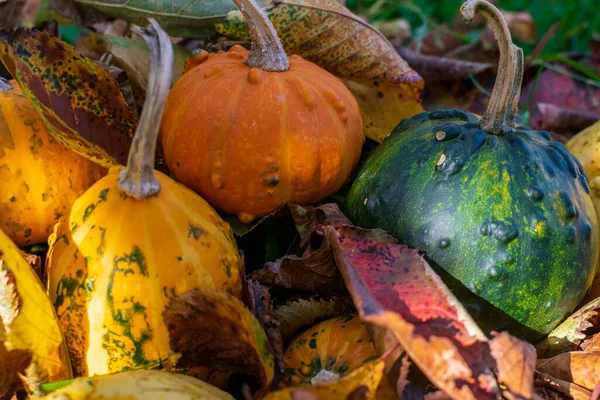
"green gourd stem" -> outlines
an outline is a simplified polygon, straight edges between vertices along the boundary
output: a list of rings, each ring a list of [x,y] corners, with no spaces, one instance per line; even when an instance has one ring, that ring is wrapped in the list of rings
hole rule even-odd
[[[48,393],[62,388],[67,386],[74,382],[74,379],[70,379],[72,380],[67,380],[43,384],[40,386],[40,390],[44,393]]]
[[[248,24],[252,39],[251,48],[247,61],[247,65],[251,67],[255,67],[265,71],[276,72],[283,72],[289,70],[289,60],[284,50],[276,30],[266,14],[257,4],[254,0],[233,0],[244,16]]]
[[[13,87],[11,83],[7,80],[3,78],[0,78],[0,92],[7,91],[13,89]]]
[[[470,22],[477,12],[486,18],[494,33],[495,38],[498,42],[500,54],[498,73],[488,107],[480,120],[480,125],[483,130],[492,134],[499,135],[513,131],[515,122],[520,95],[523,73],[524,58],[522,49],[513,44],[508,26],[499,10],[486,0],[468,0],[461,6],[461,12],[466,23]]]
[[[148,45],[150,50],[150,73],[147,88],[146,102],[143,108],[130,150],[127,166],[121,173],[119,183],[119,190],[129,196],[141,200],[157,194],[160,190],[160,184],[154,172],[155,153],[160,124],[169,92],[171,82],[173,58],[173,49],[169,37],[154,19],[149,18],[150,24],[149,28],[132,27],[132,31],[142,37]]]

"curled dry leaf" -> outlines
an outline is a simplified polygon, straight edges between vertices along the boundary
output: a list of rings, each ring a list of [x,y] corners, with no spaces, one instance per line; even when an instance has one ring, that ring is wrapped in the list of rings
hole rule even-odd
[[[321,205],[317,207],[308,206],[304,207],[296,204],[288,203],[288,206],[290,210],[300,237],[304,238],[311,228],[313,226],[317,224],[326,225],[353,225],[342,212],[336,203],[329,203]]]
[[[552,357],[558,354],[576,349],[587,336],[584,332],[593,326],[591,320],[598,317],[600,308],[600,297],[585,305],[570,316],[551,332],[546,338],[536,345],[536,347],[539,357]]]
[[[305,249],[302,256],[287,255],[273,262],[268,262],[262,269],[255,271],[249,275],[251,279],[264,284],[305,291],[315,291],[321,293],[346,293],[342,277],[335,263],[329,241],[317,225],[316,226],[304,236],[302,244]]]
[[[476,75],[491,68],[491,64],[466,61],[451,58],[434,56],[419,54],[407,48],[397,48],[399,53],[424,80],[428,84],[444,81],[453,81],[467,79],[470,74]]]
[[[559,399],[561,400],[565,398],[576,400],[590,400],[592,392],[575,384],[555,378],[547,374],[536,372],[534,384],[538,393],[541,393],[540,389],[545,389],[549,392],[547,397],[543,398],[555,399]],[[556,398],[552,394],[559,394]],[[543,393],[547,391],[542,391]]]
[[[533,382],[535,370],[536,352],[534,346],[521,340],[517,339],[506,332],[501,332],[492,339],[490,343],[491,356],[497,361],[498,377],[499,383],[504,384],[509,390],[511,394],[520,396],[516,398],[530,399],[533,395]]]
[[[576,351],[574,352],[562,353],[550,359],[541,359],[537,361],[537,371],[548,374],[555,378],[573,383],[586,389],[592,391],[600,381],[600,352],[590,352]]]
[[[19,250],[20,253],[23,258],[27,263],[34,271],[40,280],[40,282],[44,280],[43,276],[42,265],[42,261],[39,255],[31,254],[25,252],[21,250]]]
[[[170,346],[173,351],[182,355],[176,366],[184,368],[199,366],[210,366],[234,372],[249,374],[260,382],[260,386],[255,395],[259,398],[269,390],[274,377],[274,359],[267,336],[260,324],[248,309],[236,298],[226,293],[196,289],[173,299],[163,312],[163,318],[168,329],[170,337]]]
[[[280,327],[280,321],[277,314],[273,309],[269,289],[257,282],[251,280],[247,280],[247,289],[250,307],[253,314],[258,320],[265,331],[269,340],[276,361],[279,368],[280,372],[284,372],[283,353],[283,343],[284,339]]]
[[[68,147],[101,165],[108,167],[126,162],[132,135],[137,123],[120,91],[117,83],[106,70],[80,55],[73,47],[44,32],[20,29],[13,31],[0,31],[0,59],[19,84],[24,93],[35,105],[54,136]]]
[[[306,385],[290,387],[267,395],[263,400],[327,400],[334,399],[345,400],[375,400],[376,392],[383,378],[385,362],[379,358],[377,358],[366,363],[352,372],[336,381],[331,381],[313,385]]]
[[[364,321],[384,327],[392,331],[412,360],[434,384],[454,399],[497,399],[500,392],[495,376],[498,372],[496,366],[507,366],[517,362],[511,349],[498,350],[499,343],[491,349],[488,340],[462,306],[433,271],[417,251],[398,244],[394,238],[379,230],[365,230],[354,227],[327,227],[326,234],[330,241],[338,266],[341,270],[346,284]],[[504,371],[505,385],[520,392],[529,392],[533,384],[532,380],[513,382],[510,374]],[[521,361],[527,364],[519,367],[524,371],[533,370],[534,359],[526,357]],[[517,339],[510,339],[511,346],[516,346]]]
[[[316,298],[314,297],[306,299],[302,298],[289,302],[277,307],[274,311],[275,316],[279,322],[282,337],[285,342],[297,333],[302,328],[314,325],[318,321],[344,314],[354,312],[354,307],[351,299],[344,296],[332,296],[328,298]]]
[[[32,357],[31,353],[29,351],[23,350],[8,351],[4,345],[3,338],[3,332],[0,332],[0,400],[14,399],[13,395],[18,391],[22,389],[23,384],[18,375],[24,375],[27,368],[31,361]]]
[[[287,54],[297,54],[315,63],[342,79],[354,95],[361,107],[366,136],[380,143],[401,120],[423,111],[419,98],[424,85],[421,77],[404,61],[385,37],[372,26],[340,4],[335,0],[271,0],[265,4],[265,8],[278,33]],[[245,20],[239,11],[228,13],[227,22],[217,25],[217,29],[220,33],[249,40],[249,34]]]
[[[0,337],[7,352],[0,354],[0,364],[3,368],[10,363],[17,362],[12,372],[19,372],[23,365],[27,367],[23,375],[29,391],[39,394],[39,385],[50,382],[69,379],[73,376],[65,342],[59,327],[55,311],[45,292],[40,280],[34,271],[23,258],[19,250],[4,232],[0,231]],[[15,382],[15,376],[3,377],[3,384]],[[24,365],[24,360],[29,358],[30,362]],[[7,387],[1,386],[0,393]]]
[[[521,106],[524,106],[530,97],[529,110],[533,129],[551,129],[556,131],[558,127],[567,129],[560,129],[563,134],[568,133],[572,134],[577,133],[579,129],[573,129],[580,123],[582,113],[600,115],[600,103],[596,100],[600,98],[600,88],[585,83],[573,78],[571,71],[561,64],[553,64],[553,70],[547,69],[543,71],[537,80],[533,79],[523,89],[521,97]],[[562,109],[563,113],[569,110],[575,110],[581,115],[573,120],[565,120],[564,116],[560,116],[561,120],[558,120],[558,111],[548,108],[548,105],[553,105]],[[576,125],[572,128],[563,127],[559,125],[566,122]],[[541,111],[545,107],[545,116]],[[545,117],[549,117],[549,121],[545,121]],[[540,103],[545,104],[541,109]],[[559,70],[564,72],[555,72]]]
[[[150,56],[148,47],[145,41],[139,37],[132,38],[108,35],[104,36],[96,33],[92,33],[85,38],[81,45],[85,47],[88,51],[100,56],[109,52],[112,56],[111,64],[119,68],[125,72],[131,83],[136,99],[137,104],[141,106],[144,102],[150,69]],[[171,84],[173,84],[181,77],[186,59],[190,55],[187,51],[176,45],[173,45],[174,59],[172,71],[172,80]]]
[[[539,114],[531,122],[533,129],[546,130],[556,132],[563,132],[570,136],[592,125],[600,119],[600,113],[597,113],[575,109],[567,109],[552,104],[544,103],[538,103]]]

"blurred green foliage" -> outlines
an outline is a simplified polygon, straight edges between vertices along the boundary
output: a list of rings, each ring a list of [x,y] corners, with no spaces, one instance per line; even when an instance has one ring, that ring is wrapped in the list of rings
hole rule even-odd
[[[547,32],[554,23],[560,22],[559,28],[545,48],[543,54],[552,54],[568,51],[589,51],[589,40],[594,36],[600,36],[600,0],[498,0],[496,4],[501,9],[509,11],[529,11],[535,21],[539,39]],[[415,36],[423,35],[439,23],[446,23],[452,26],[463,0],[346,0],[346,6],[357,13],[368,17],[371,23],[375,23],[398,18],[405,18],[410,22]],[[526,54],[530,52],[536,46],[517,43],[522,46]],[[474,39],[471,35],[464,40]]]

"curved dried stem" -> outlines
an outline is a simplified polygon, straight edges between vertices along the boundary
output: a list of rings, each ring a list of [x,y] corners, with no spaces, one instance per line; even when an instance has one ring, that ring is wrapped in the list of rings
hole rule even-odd
[[[243,14],[248,24],[252,39],[251,48],[247,63],[251,67],[255,67],[265,71],[278,72],[288,71],[289,67],[289,61],[274,27],[265,12],[258,6],[254,0],[233,0],[236,5]]]
[[[477,12],[485,17],[492,29],[500,51],[500,57],[497,76],[491,98],[488,106],[480,121],[481,128],[487,132],[498,135],[513,131],[515,122],[520,95],[522,81],[524,58],[522,49],[513,44],[508,26],[499,10],[486,0],[468,0],[461,6],[461,12],[466,23],[470,22]]]
[[[160,124],[169,92],[171,81],[173,58],[173,49],[169,37],[155,20],[151,18],[149,28],[131,27],[133,31],[144,39],[150,48],[150,73],[147,88],[146,102],[143,108],[138,126],[135,133],[129,154],[127,167],[121,172],[118,189],[131,197],[138,199],[144,199],[156,194],[160,191],[160,184],[154,172],[155,153]]]

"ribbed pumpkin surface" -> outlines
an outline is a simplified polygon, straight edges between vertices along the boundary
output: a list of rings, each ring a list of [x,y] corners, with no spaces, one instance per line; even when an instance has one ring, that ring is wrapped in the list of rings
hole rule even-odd
[[[66,214],[74,200],[106,173],[105,169],[72,152],[51,136],[33,105],[22,93],[18,85],[14,82],[13,89],[0,93],[0,228],[19,246],[45,242],[61,216]]]
[[[236,45],[228,53],[210,54],[203,52],[198,58],[199,64],[184,74],[171,90],[161,128],[161,139],[168,166],[177,180],[194,190],[217,208],[238,215],[242,221],[248,222],[255,217],[267,214],[288,201],[305,204],[322,200],[340,188],[358,162],[364,138],[359,107],[351,93],[338,78],[296,55],[290,56],[290,70],[283,72],[266,72],[246,65],[248,51]]]
[[[49,279],[48,288],[68,344],[72,362],[77,375],[100,374],[163,364],[168,368],[170,355],[168,334],[161,315],[170,298],[197,288],[207,288],[226,291],[241,298],[240,259],[230,228],[207,203],[194,193],[161,173],[156,172],[162,190],[155,196],[140,201],[125,196],[116,189],[121,167],[113,167],[107,176],[98,182],[73,204],[71,212],[56,228],[51,238],[48,256]]]

